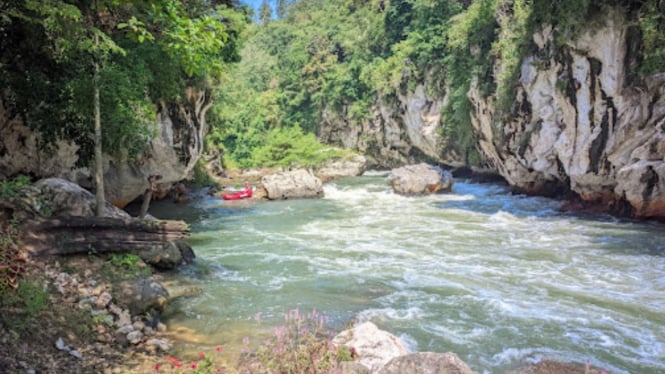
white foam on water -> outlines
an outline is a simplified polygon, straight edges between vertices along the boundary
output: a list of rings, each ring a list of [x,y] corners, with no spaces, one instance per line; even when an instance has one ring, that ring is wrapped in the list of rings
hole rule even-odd
[[[222,316],[227,323],[238,315],[280,310],[301,304],[328,305],[340,319],[354,317],[376,321],[393,334],[412,339],[411,346],[443,352],[451,343],[477,372],[492,372],[543,356],[575,360],[597,360],[599,367],[619,368],[612,372],[665,372],[665,319],[658,316],[665,314],[665,258],[657,252],[665,250],[665,237],[658,227],[607,219],[591,220],[556,212],[560,202],[508,195],[506,187],[457,182],[451,194],[410,197],[394,195],[380,173],[367,178],[326,184],[324,199],[253,204],[250,208],[224,211],[226,216],[207,218],[197,225],[203,232],[195,234],[198,260],[222,264],[223,269],[214,268],[212,279],[204,280],[207,297],[197,304],[229,299],[224,287],[232,286],[237,305],[227,305],[230,316]]]
[[[427,317],[427,314],[420,307],[413,307],[401,308],[393,308],[389,307],[385,308],[372,308],[361,311],[358,315],[358,319],[362,321],[371,321],[375,320],[382,321],[392,320],[390,321],[407,320],[412,321]]]

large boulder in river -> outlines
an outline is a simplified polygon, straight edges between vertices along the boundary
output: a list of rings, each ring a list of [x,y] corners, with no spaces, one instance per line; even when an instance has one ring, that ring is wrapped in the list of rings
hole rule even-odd
[[[394,358],[378,371],[377,374],[402,374],[406,373],[411,374],[476,374],[456,354],[450,353],[418,352]]]
[[[410,165],[398,168],[392,170],[388,180],[392,187],[394,192],[406,195],[413,195],[450,191],[453,184],[453,178],[451,173],[438,167],[424,163],[414,165]]]
[[[351,157],[332,160],[319,169],[316,174],[321,180],[326,181],[346,177],[359,176],[363,174],[367,166],[367,157],[360,155],[355,155]]]
[[[268,199],[273,200],[295,198],[314,198],[323,196],[323,190],[321,180],[308,171],[303,169],[296,170],[279,172],[279,173],[264,176],[261,181],[263,187],[266,191]]]
[[[375,372],[381,368],[392,359],[409,353],[407,349],[397,337],[385,331],[379,329],[376,325],[371,322],[365,322],[355,327],[342,332],[333,338],[333,343],[337,346],[344,346],[355,351],[359,357],[357,362],[368,368],[371,372]]]

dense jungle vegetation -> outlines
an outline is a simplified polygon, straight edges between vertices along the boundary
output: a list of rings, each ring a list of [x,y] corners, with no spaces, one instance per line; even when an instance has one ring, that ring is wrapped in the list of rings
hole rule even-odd
[[[323,111],[333,111],[354,127],[371,116],[371,108],[379,103],[393,104],[397,94],[424,82],[433,96],[450,95],[443,113],[441,131],[460,154],[470,155],[467,162],[478,162],[470,122],[470,103],[466,95],[476,78],[483,94],[496,96],[498,111],[510,112],[521,58],[533,50],[532,34],[546,24],[554,25],[556,44],[562,46],[583,27],[607,15],[610,8],[618,7],[633,19],[642,36],[641,74],[662,71],[665,64],[665,2],[656,0],[640,1],[605,0],[601,1],[487,0],[301,0],[291,1],[263,2],[257,22],[245,31],[246,40],[237,69],[227,76],[215,115],[218,124],[210,142],[226,150],[228,158],[240,166],[256,166],[265,162],[265,150],[285,147],[272,141],[276,134],[290,132],[291,148],[311,148],[311,139],[293,133],[316,134]]]
[[[449,95],[440,128],[451,146],[472,157],[475,149],[469,122],[470,103],[466,96],[470,86],[476,81],[484,95],[496,95],[498,110],[508,113],[511,108],[520,60],[533,49],[532,33],[546,24],[553,24],[557,45],[562,46],[583,27],[608,14],[609,7],[621,8],[641,35],[642,45],[638,46],[641,75],[665,70],[665,2],[661,0],[561,0],[288,0],[265,1],[257,13],[237,1],[173,0],[145,1],[115,0],[79,1],[59,0],[9,0],[0,5],[0,82],[5,106],[28,117],[28,123],[46,134],[45,140],[61,137],[76,140],[86,161],[91,151],[93,65],[99,61],[104,150],[119,157],[133,157],[143,151],[153,126],[157,103],[180,100],[186,87],[202,88],[215,94],[215,106],[208,119],[213,126],[207,147],[224,150],[228,164],[243,167],[263,165],[287,165],[297,161],[312,163],[337,153],[325,153],[315,138],[323,111],[337,114],[352,127],[369,118],[373,105],[394,103],[396,95],[424,81],[432,95]]]

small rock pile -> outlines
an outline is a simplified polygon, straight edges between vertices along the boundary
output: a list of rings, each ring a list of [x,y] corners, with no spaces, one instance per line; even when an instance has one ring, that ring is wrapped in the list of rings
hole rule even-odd
[[[166,331],[166,326],[155,318],[151,321],[147,321],[136,315],[132,316],[129,310],[116,303],[111,293],[111,285],[98,282],[94,279],[92,270],[86,269],[82,276],[75,274],[70,274],[48,267],[44,273],[61,296],[64,302],[73,305],[82,310],[89,312],[96,324],[97,340],[102,343],[111,344],[115,343],[126,346],[132,345],[150,352],[163,351],[169,351],[174,346],[167,340],[157,337],[157,333]],[[68,346],[59,338],[55,346],[60,350],[66,351],[79,359],[81,354],[75,349]]]

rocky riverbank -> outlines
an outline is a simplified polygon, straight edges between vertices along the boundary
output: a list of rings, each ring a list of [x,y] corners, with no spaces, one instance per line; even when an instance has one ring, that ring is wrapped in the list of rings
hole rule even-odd
[[[110,258],[93,255],[59,258],[43,258],[28,261],[28,270],[20,286],[32,291],[30,295],[15,295],[11,292],[4,294],[0,306],[0,373],[113,373],[142,372],[173,346],[166,336],[166,328],[156,316],[149,318],[144,313],[132,313],[127,301],[132,298],[126,293],[132,284],[145,283],[150,275],[149,267],[140,261],[132,269],[123,265],[117,266]],[[144,302],[149,303],[163,296],[162,289],[156,286],[157,292],[151,298],[147,294]]]

